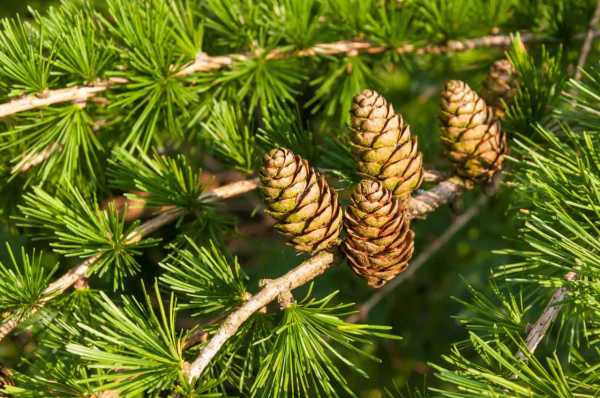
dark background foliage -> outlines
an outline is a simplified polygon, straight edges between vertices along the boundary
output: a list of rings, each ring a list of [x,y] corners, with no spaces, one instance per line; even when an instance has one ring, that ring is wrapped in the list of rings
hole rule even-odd
[[[15,14],[26,15],[28,7],[32,7],[36,9],[41,9],[50,5],[55,2],[52,0],[33,0],[29,1],[9,0],[4,0],[0,5],[0,16],[5,17],[10,16],[14,16]]]

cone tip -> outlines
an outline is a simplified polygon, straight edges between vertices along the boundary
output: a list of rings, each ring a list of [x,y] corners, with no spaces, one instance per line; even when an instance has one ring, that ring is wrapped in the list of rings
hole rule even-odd
[[[468,84],[463,81],[459,80],[450,80],[445,83],[444,90],[451,91],[463,90],[466,88],[470,88]]]
[[[367,195],[371,193],[377,192],[385,189],[382,184],[381,182],[374,180],[366,179],[362,179],[356,189],[357,192],[361,192],[362,194]]]
[[[289,149],[281,147],[277,147],[270,150],[264,155],[264,159],[266,160],[275,158],[280,157],[284,157],[288,154],[292,153]]]
[[[503,59],[496,60],[492,65],[493,68],[508,69],[512,69],[513,67],[512,63],[507,59],[505,58],[501,58]]]
[[[383,98],[377,91],[370,89],[364,89],[358,94],[354,96],[353,100],[354,104],[360,104],[367,100],[372,100],[370,101],[376,100],[381,97],[382,98]]]
[[[295,153],[286,148],[278,147],[270,150],[266,153],[263,158],[263,163],[264,167],[280,166],[286,163],[286,159],[293,158]]]

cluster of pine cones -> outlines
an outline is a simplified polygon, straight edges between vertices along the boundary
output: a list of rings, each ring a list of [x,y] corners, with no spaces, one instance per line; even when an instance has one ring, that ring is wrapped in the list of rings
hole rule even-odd
[[[342,244],[342,249],[353,271],[364,278],[371,287],[379,288],[406,268],[414,250],[414,233],[410,227],[409,200],[412,192],[421,186],[423,178],[423,162],[416,137],[412,136],[409,127],[384,97],[371,90],[365,90],[354,98],[351,111],[351,143],[359,174],[364,178],[351,194],[350,203],[344,211],[340,207],[337,194],[329,185],[325,178],[304,159],[285,148],[274,149],[265,155],[263,167],[260,172],[261,188],[269,214],[277,220],[275,228],[290,238],[288,242],[299,251],[313,253],[339,245],[342,226],[347,232]],[[506,75],[494,70],[503,65],[492,66],[495,74],[484,84],[485,92],[493,106],[488,106],[484,100],[464,82],[454,80],[446,83],[441,96],[442,139],[456,174],[465,179],[477,182],[490,180],[502,167],[507,148],[506,137],[500,127],[498,110],[511,96],[506,87],[514,91],[505,81]]]

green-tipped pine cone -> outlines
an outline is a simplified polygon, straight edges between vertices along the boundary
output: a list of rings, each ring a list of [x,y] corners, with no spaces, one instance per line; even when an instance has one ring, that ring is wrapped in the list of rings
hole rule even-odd
[[[275,227],[285,235],[289,237],[289,243],[298,250],[311,253],[328,248],[337,244],[342,224],[342,211],[339,205],[337,195],[329,186],[325,178],[309,166],[308,162],[286,149],[279,148],[270,151],[264,158],[264,165],[260,172],[261,188],[268,208],[267,212],[277,220]]]
[[[410,217],[405,206],[405,202],[393,197],[390,191],[385,188],[381,182],[372,180],[363,180],[354,191],[351,198],[351,203],[344,214],[344,223],[348,235],[344,241],[343,249],[349,264],[355,273],[367,279],[369,285],[376,288],[380,287],[406,269],[414,251],[414,234],[410,227]]]
[[[360,174],[366,178],[373,178],[383,182],[384,186],[392,192],[394,196],[401,198],[409,196],[411,192],[419,187],[423,178],[422,155],[418,148],[416,137],[411,137],[410,128],[403,120],[401,116],[396,114],[393,107],[383,96],[372,90],[365,90],[354,98],[351,113],[352,142],[353,152],[358,161],[358,169]]]
[[[507,149],[506,137],[501,128],[492,108],[486,105],[485,101],[465,83],[461,81],[453,80],[446,83],[441,98],[441,109],[442,139],[446,147],[448,156],[455,165],[456,171],[460,176],[476,181],[485,181],[491,179],[495,173],[501,169]]]
[[[481,96],[486,102],[490,106],[494,107],[497,116],[502,118],[505,113],[503,102],[508,105],[516,93],[518,86],[518,81],[515,70],[511,62],[506,59],[502,59],[493,63],[485,80],[482,87]]]

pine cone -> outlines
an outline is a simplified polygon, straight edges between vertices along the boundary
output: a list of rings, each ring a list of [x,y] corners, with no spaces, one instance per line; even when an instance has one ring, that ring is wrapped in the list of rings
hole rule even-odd
[[[14,386],[14,382],[12,379],[12,372],[7,368],[2,367],[2,365],[0,365],[0,394],[4,387],[9,385]]]
[[[372,178],[380,180],[396,197],[403,198],[409,196],[411,192],[419,187],[423,179],[422,154],[418,151],[417,138],[411,137],[410,128],[403,120],[401,116],[396,114],[393,107],[383,96],[372,90],[365,90],[354,98],[351,113],[351,125],[352,133],[351,137],[353,152],[358,161],[359,173],[366,178]]]
[[[270,151],[264,158],[264,164],[260,173],[261,183],[261,189],[268,207],[267,212],[278,221],[275,227],[284,234],[290,237],[289,243],[298,250],[310,253],[326,249],[337,244],[342,224],[342,212],[339,205],[337,195],[329,186],[325,178],[309,166],[308,162],[286,149],[279,148]]]
[[[366,278],[368,284],[377,289],[406,269],[414,251],[414,234],[410,227],[410,218],[404,202],[393,197],[390,191],[385,188],[381,182],[370,180],[363,180],[354,191],[351,197],[351,203],[344,214],[344,223],[348,235],[344,242],[343,249],[347,257],[349,264],[355,273]]]
[[[446,147],[448,155],[456,167],[456,172],[461,176],[476,181],[483,181],[490,180],[496,172],[501,169],[507,149],[506,137],[502,130],[493,110],[465,83],[461,81],[454,80],[447,82],[441,96],[441,107],[442,139]]]
[[[511,62],[506,59],[502,59],[493,63],[485,80],[482,87],[481,96],[489,106],[493,107],[498,118],[504,117],[505,111],[502,100],[506,104],[510,104],[510,102],[515,95],[518,88],[518,82],[516,72]]]

